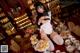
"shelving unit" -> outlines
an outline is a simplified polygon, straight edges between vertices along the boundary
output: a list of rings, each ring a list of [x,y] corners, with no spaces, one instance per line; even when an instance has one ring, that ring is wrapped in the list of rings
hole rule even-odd
[[[16,30],[11,22],[3,11],[1,7],[0,8],[0,20],[1,26],[7,34],[7,35],[11,35],[16,33]]]
[[[14,18],[15,23],[16,21],[17,26],[19,29],[23,29],[28,27],[32,25],[31,20],[30,22],[28,15],[27,17],[27,13],[24,14],[18,17]]]
[[[4,34],[4,30],[3,32],[2,28],[0,24],[0,45],[2,42],[1,41],[5,39],[6,37]]]

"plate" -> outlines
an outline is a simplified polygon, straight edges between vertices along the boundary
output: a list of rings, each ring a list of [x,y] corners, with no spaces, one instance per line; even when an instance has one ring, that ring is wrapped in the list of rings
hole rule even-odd
[[[40,40],[37,44],[34,49],[37,51],[42,52],[46,51],[49,47],[49,42],[45,40]]]

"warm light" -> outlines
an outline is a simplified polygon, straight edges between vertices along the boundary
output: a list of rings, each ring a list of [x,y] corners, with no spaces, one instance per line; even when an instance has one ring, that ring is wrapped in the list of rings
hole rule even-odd
[[[32,4],[32,0],[28,0],[28,4]]]
[[[9,21],[10,20],[6,17],[7,18],[2,19],[0,22],[5,23]]]
[[[21,26],[27,23],[28,22],[30,21],[25,21],[27,22],[22,22],[24,23],[17,25],[20,26]]]
[[[51,0],[46,0],[46,2],[49,2]]]
[[[32,24],[33,23],[30,23],[20,28],[21,29],[22,29]]]
[[[29,18],[27,17],[23,19],[15,23],[17,23],[17,24]]]
[[[3,11],[0,15],[0,17],[6,16],[5,15]]]
[[[31,4],[30,9],[34,9],[35,8],[33,4],[32,6]]]
[[[25,14],[21,16],[14,19],[15,20],[21,19],[22,18],[26,16],[27,16],[26,12]]]

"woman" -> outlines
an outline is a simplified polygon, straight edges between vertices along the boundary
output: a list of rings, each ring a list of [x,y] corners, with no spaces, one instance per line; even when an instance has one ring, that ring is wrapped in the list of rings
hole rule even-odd
[[[54,37],[54,38],[51,38],[56,44],[61,45],[63,44],[63,39],[57,34],[57,36],[54,36],[54,31],[51,23],[51,12],[47,9],[44,6],[42,3],[38,3],[36,4],[36,10],[38,15],[37,17],[37,23],[40,29],[40,33],[42,38],[45,38],[48,39],[49,38],[49,41],[50,41],[50,46],[52,48],[51,51],[54,50],[54,44],[51,42],[50,37]],[[61,41],[58,41],[58,40],[61,40]],[[54,39],[56,37],[56,39]],[[50,36],[50,35],[52,35]],[[59,39],[58,39],[59,38]],[[60,44],[59,44],[60,43]],[[53,48],[52,47],[53,47]]]
[[[37,2],[35,6],[36,6],[37,16],[38,14],[36,22],[40,28],[40,25],[44,24],[40,22],[43,21],[44,21],[44,20],[49,22],[46,23],[47,26],[47,23],[51,26],[51,13],[48,8],[45,7],[42,3],[38,2]]]
[[[44,39],[48,39],[49,40],[49,44],[50,44],[49,50],[52,51],[54,50],[54,46],[50,39],[49,39],[47,35],[50,35],[52,32],[53,31],[51,23],[51,12],[47,9],[45,8],[43,4],[39,2],[38,4],[37,2],[36,8],[38,16],[37,17],[37,23],[40,29],[41,38]]]

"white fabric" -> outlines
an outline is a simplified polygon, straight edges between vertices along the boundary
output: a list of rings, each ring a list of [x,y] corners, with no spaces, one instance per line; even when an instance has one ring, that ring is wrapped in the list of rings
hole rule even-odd
[[[40,31],[43,30],[45,34],[51,34],[53,30],[52,26],[49,22],[45,23],[42,25],[41,24]]]
[[[48,12],[48,14],[51,21],[51,11]]]
[[[44,23],[41,25],[40,30],[40,31],[43,30],[45,34],[51,34],[53,30],[51,23],[50,24],[51,20],[51,11],[49,11],[48,14],[50,16],[44,16],[45,18],[49,18],[50,20],[48,20]],[[40,24],[41,22],[42,21],[37,22]],[[45,20],[44,19],[44,21],[45,21]]]
[[[42,18],[39,20],[38,25],[40,25],[40,23],[43,23],[40,28],[40,31],[43,30],[45,34],[51,34],[53,30],[52,26],[50,22],[51,22],[51,13],[49,10],[48,14],[49,16],[40,17]],[[45,21],[41,20],[42,19],[45,17],[45,18],[49,18],[50,20],[43,20]],[[44,22],[45,22],[45,23],[44,24]]]
[[[48,12],[49,16],[45,16],[45,18],[49,18],[50,20],[47,20],[47,22],[42,24],[40,28],[40,30],[43,30],[45,34],[51,34],[53,30],[51,23],[50,24],[51,20],[51,12],[50,11]]]

